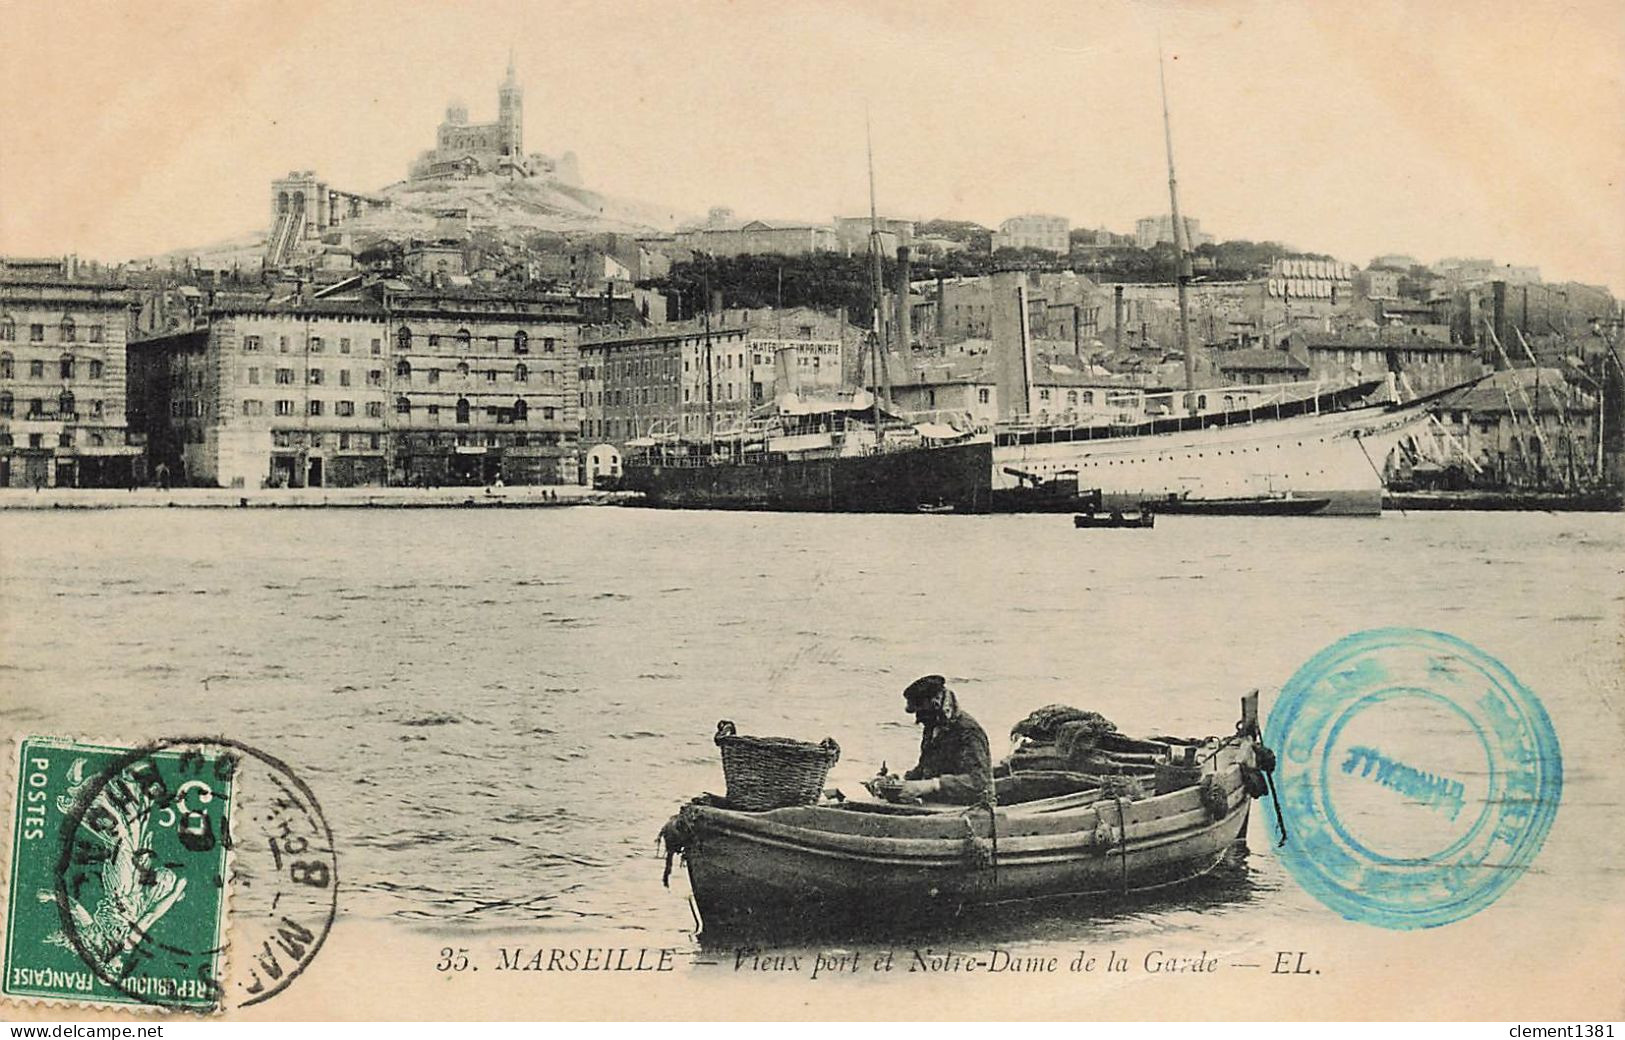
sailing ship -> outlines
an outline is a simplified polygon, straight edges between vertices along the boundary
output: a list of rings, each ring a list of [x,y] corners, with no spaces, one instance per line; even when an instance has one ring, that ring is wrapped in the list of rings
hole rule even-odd
[[[657,507],[835,512],[985,512],[990,508],[991,436],[938,423],[911,423],[892,411],[880,309],[883,292],[880,228],[875,198],[871,147],[869,164],[874,308],[869,343],[872,387],[840,400],[804,401],[790,391],[739,429],[719,432],[708,408],[709,436],[702,442],[648,438],[628,446],[635,449],[623,465],[620,488],[643,494],[643,503]],[[706,394],[711,395],[709,327],[707,314]]]
[[[1289,495],[1296,503],[1324,501],[1309,511],[1319,515],[1375,515],[1381,513],[1387,456],[1399,443],[1429,421],[1430,407],[1459,387],[1401,404],[1389,383],[1385,402],[1369,403],[1389,381],[1370,381],[1351,386],[1309,391],[1262,407],[1245,393],[1227,394],[1223,388],[1198,392],[1189,329],[1188,286],[1193,277],[1188,232],[1181,219],[1166,90],[1159,57],[1171,213],[1176,249],[1180,349],[1184,358],[1185,393],[1174,415],[1098,424],[1010,421],[996,426],[991,479],[994,511],[1039,497],[1052,480],[1074,487],[1098,488],[1107,509],[1137,509],[1141,503],[1195,502],[1256,503],[1260,512]],[[1022,332],[1022,371],[1032,373],[1031,343]],[[1207,400],[1226,402],[1221,409],[1208,409]]]

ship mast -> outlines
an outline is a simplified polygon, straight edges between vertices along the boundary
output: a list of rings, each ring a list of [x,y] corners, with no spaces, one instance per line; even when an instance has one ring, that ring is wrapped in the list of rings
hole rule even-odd
[[[882,325],[883,266],[873,163],[872,137],[868,111],[866,106],[865,119],[866,143],[871,211],[870,249],[872,264],[872,290],[873,300],[871,337],[873,369],[874,425],[877,448],[880,441],[881,406],[883,398],[888,410],[891,404],[885,341]]]
[[[1180,347],[1184,360],[1187,412],[1194,413],[1195,389],[1195,359],[1189,342],[1188,304],[1188,287],[1192,274],[1188,238],[1180,213],[1171,135],[1171,128],[1162,55],[1159,36],[1158,43],[1159,75],[1164,122],[1171,214],[1176,255],[1176,276]]]

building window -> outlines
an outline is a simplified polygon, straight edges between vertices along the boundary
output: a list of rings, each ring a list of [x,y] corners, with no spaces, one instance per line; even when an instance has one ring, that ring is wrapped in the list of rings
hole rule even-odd
[[[97,359],[92,359],[89,363],[89,377],[93,380],[98,380],[102,378],[104,369],[103,361]]]
[[[438,384],[440,381],[440,371],[437,367],[426,370],[427,382],[431,384]]]
[[[313,353],[319,353],[323,352],[324,346],[322,338],[318,336],[312,336],[308,338],[309,351]]]
[[[494,383],[497,381],[498,371],[494,368],[486,370],[486,381],[489,383]]]
[[[467,424],[470,420],[470,404],[466,398],[459,398],[456,405],[456,422],[460,424]]]
[[[370,387],[377,387],[382,385],[383,371],[375,369],[367,371],[367,385]]]
[[[528,370],[526,364],[520,363],[514,368],[514,381],[523,383],[528,381]]]
[[[288,353],[288,337],[284,336],[279,336],[279,353]]]
[[[44,342],[44,325],[35,323],[30,325],[30,331],[29,338],[31,342]]]
[[[263,402],[253,399],[244,399],[242,403],[242,414],[245,416],[259,416],[263,414]]]
[[[1094,405],[1094,395],[1093,391],[1082,391],[1082,403],[1086,405]]]
[[[381,446],[381,435],[377,433],[372,433],[368,435],[369,443],[370,450],[379,450]]]
[[[351,340],[348,338],[341,338],[339,342],[340,344],[340,354],[351,354]]]
[[[59,434],[59,447],[72,447],[74,442],[74,434],[70,431],[64,431]]]
[[[13,415],[14,407],[14,402],[12,394],[8,392],[0,392],[0,416],[9,417]]]
[[[402,352],[410,351],[412,347],[413,337],[412,333],[409,327],[403,325],[398,331],[397,336],[397,343],[398,349]]]
[[[412,367],[407,359],[403,358],[397,362],[396,371],[396,377],[402,379],[410,379],[412,372]],[[410,335],[403,330],[408,337]]]
[[[76,341],[76,325],[74,321],[71,317],[64,317],[61,321],[59,328],[60,334],[60,341],[64,343],[72,343]]]
[[[73,355],[63,355],[59,361],[60,378],[64,380],[70,380],[74,378],[76,369],[75,359]]]
[[[471,334],[468,329],[463,328],[458,330],[456,335],[458,347],[460,351],[465,352],[469,350],[471,343]]]
[[[339,442],[338,446],[340,450],[348,450],[352,444],[349,432],[340,432],[339,437]]]
[[[14,320],[9,317],[0,318],[0,340],[7,341],[11,341],[15,340],[16,328]]]
[[[44,379],[44,362],[40,359],[34,359],[30,361],[30,378],[37,379]]]
[[[431,404],[427,406],[426,411],[429,418],[434,419],[438,419],[439,413],[439,404]]]
[[[335,414],[340,417],[353,417],[355,413],[354,402],[349,400],[342,400],[335,403]]]
[[[286,385],[292,385],[294,381],[294,370],[290,368],[278,368],[276,371],[276,380],[277,384]]]
[[[373,338],[371,341],[371,354],[376,355],[381,355],[381,339],[377,338]]]
[[[341,369],[339,372],[339,385],[347,387],[351,385],[351,371],[347,369]]]
[[[14,357],[9,353],[0,354],[0,378],[9,379],[14,378]]]
[[[294,401],[284,399],[275,401],[275,414],[279,416],[292,416],[294,413]]]
[[[308,415],[314,417],[320,417],[323,413],[323,402],[318,399],[313,399],[308,402]]]
[[[396,398],[396,414],[409,415],[411,411],[411,405],[409,399],[403,395]]]
[[[514,403],[512,411],[513,421],[518,422],[525,422],[528,417],[528,407],[526,401],[522,398],[517,398]]]
[[[543,412],[543,419],[547,421],[551,421],[555,419],[556,413],[556,409],[551,406],[544,406],[542,410]]]
[[[990,402],[990,390],[986,388],[980,388],[978,391],[978,399],[979,403],[986,404]]]
[[[247,383],[250,385],[258,385],[260,381],[260,370],[256,367],[251,367],[246,370]]]
[[[556,340],[552,337],[543,337],[543,353],[554,353],[556,346]]]
[[[515,333],[514,340],[514,352],[517,354],[527,354],[529,349],[527,331],[520,330]]]
[[[431,351],[437,350],[440,344],[440,336],[437,334],[430,334],[428,337],[428,346]]]
[[[383,414],[383,407],[382,402],[374,401],[366,402],[366,416],[373,418],[382,418]]]
[[[465,361],[460,361],[456,368],[457,373],[459,377],[468,377],[470,370],[470,365]]]
[[[324,381],[324,377],[323,370],[319,368],[310,368],[307,373],[307,381],[309,385],[322,385]]]
[[[248,335],[243,338],[243,348],[244,352],[260,352],[262,348],[261,336],[255,335]]]

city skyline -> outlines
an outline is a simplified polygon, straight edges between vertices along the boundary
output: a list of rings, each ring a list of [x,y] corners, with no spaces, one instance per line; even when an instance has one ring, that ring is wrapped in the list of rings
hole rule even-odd
[[[578,154],[588,188],[665,207],[679,220],[721,204],[746,217],[821,219],[868,210],[862,119],[871,112],[880,209],[898,216],[973,220],[991,228],[1016,213],[1046,212],[1123,233],[1168,207],[1156,65],[1158,33],[1166,60],[1182,209],[1222,239],[1270,239],[1363,264],[1381,253],[1481,257],[1540,268],[1544,278],[1625,286],[1625,213],[1617,200],[1625,159],[1625,96],[1616,73],[1625,26],[1605,5],[1481,5],[1444,11],[1393,2],[1322,7],[1251,4],[958,9],[834,4],[785,11],[757,3],[686,8],[679,20],[657,5],[601,9],[575,4],[391,5],[387,22],[365,4],[316,2],[263,5],[7,8],[0,15],[7,37],[34,41],[34,60],[0,70],[8,103],[0,117],[0,253],[118,260],[202,247],[266,228],[269,181],[294,169],[314,169],[333,186],[366,193],[401,179],[453,98],[465,100],[475,121],[490,118],[511,45],[525,89],[527,148]]]

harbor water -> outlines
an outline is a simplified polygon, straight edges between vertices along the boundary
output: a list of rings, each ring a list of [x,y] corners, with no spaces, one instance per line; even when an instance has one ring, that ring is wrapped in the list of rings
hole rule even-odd
[[[334,831],[344,880],[342,914],[403,933],[580,935],[635,946],[692,946],[694,925],[679,872],[664,890],[654,836],[683,800],[723,786],[713,734],[721,718],[747,733],[838,740],[844,752],[830,783],[851,790],[880,767],[912,765],[919,741],[899,693],[918,674],[943,672],[1001,751],[1011,726],[1033,708],[1058,701],[1104,713],[1127,733],[1229,733],[1244,692],[1260,687],[1266,714],[1276,689],[1319,649],[1358,629],[1399,625],[1452,632],[1500,659],[1545,703],[1563,748],[1565,798],[1544,852],[1502,902],[1581,927],[1588,902],[1619,903],[1625,876],[1614,857],[1592,855],[1596,835],[1618,838],[1625,791],[1625,516],[1588,514],[1391,514],[1368,520],[1162,517],[1154,530],[1074,530],[1070,516],[812,516],[582,508],[485,511],[141,509],[0,515],[0,731],[131,740],[221,733],[279,756],[313,788]],[[1326,916],[1271,858],[1274,820],[1256,804],[1249,859],[1223,879],[1190,892],[1089,913],[1034,911],[988,922],[969,938],[1008,945],[1185,932],[1223,942],[1277,922]]]

